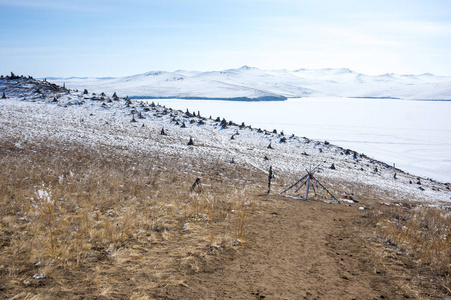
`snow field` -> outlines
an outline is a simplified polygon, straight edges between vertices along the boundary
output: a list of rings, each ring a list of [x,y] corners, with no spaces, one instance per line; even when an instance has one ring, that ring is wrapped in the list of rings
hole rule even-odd
[[[313,98],[301,98],[278,102],[239,102],[200,100],[156,99],[152,101],[178,109],[200,110],[205,115],[219,116],[236,120],[245,120],[247,124],[257,127],[282,130],[286,133],[304,136],[317,140],[327,141],[340,146],[352,149],[376,159],[398,167],[408,172],[446,182],[451,182],[451,120],[448,115],[451,110],[451,102],[404,101],[389,99],[314,98]]]
[[[266,131],[260,133],[255,129],[243,128],[233,125],[223,128],[214,120],[204,119],[205,125],[199,125],[199,117],[188,117],[185,113],[160,106],[153,107],[138,101],[132,101],[128,108],[124,100],[105,103],[85,99],[79,94],[74,94],[64,98],[60,98],[57,105],[46,100],[32,102],[16,99],[0,100],[0,108],[1,139],[15,139],[19,146],[31,142],[56,142],[62,145],[73,142],[88,145],[97,150],[100,156],[105,147],[116,149],[119,155],[145,155],[150,153],[191,161],[196,160],[208,165],[219,161],[238,165],[261,174],[264,186],[268,169],[271,164],[281,185],[289,184],[303,176],[305,168],[320,166],[320,171],[315,175],[340,199],[344,192],[358,194],[363,198],[365,194],[376,195],[382,200],[409,200],[429,202],[449,202],[451,195],[446,185],[420,178],[421,185],[416,184],[418,180],[416,176],[406,174],[385,164],[356,153],[345,154],[346,150],[333,145],[298,137],[285,136],[286,142],[280,142],[282,135]],[[132,122],[132,111],[141,111],[145,118]],[[246,174],[237,174],[234,180],[238,184],[245,180]],[[202,172],[186,163],[186,172]],[[194,141],[194,146],[187,145],[190,136]],[[160,131],[164,126],[167,136],[161,136]],[[333,162],[337,170],[328,169]],[[85,102],[80,105],[68,105],[68,104]],[[180,128],[183,121],[187,128]],[[273,149],[267,148],[270,143]],[[393,179],[397,172],[397,180]]]

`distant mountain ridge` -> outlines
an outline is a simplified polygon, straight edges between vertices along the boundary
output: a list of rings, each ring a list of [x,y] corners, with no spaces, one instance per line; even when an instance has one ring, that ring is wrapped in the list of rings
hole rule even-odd
[[[87,89],[91,92],[102,92],[111,93],[116,92],[120,95],[128,95],[132,97],[202,99],[217,99],[259,101],[284,100],[288,98],[307,97],[342,97],[371,98],[392,98],[422,100],[451,100],[451,76],[438,76],[428,73],[417,75],[407,75],[390,73],[373,76],[358,73],[346,68],[305,69],[289,70],[264,70],[247,66],[241,68],[207,72],[179,70],[174,72],[160,71],[151,71],[141,74],[116,78],[111,77],[95,78],[84,77],[56,78],[46,78],[52,82],[59,84],[65,83],[66,87],[73,89]]]

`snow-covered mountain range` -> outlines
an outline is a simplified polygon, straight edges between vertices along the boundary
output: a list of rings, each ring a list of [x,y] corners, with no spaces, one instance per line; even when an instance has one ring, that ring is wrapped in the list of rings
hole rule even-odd
[[[451,100],[451,76],[436,76],[432,74],[410,75],[386,74],[375,76],[366,75],[344,68],[281,70],[264,70],[246,66],[236,69],[205,72],[180,70],[175,72],[155,71],[137,75],[115,78],[91,78],[87,77],[55,78],[46,78],[52,82],[73,89],[87,89],[91,92],[117,93],[122,96],[153,98],[190,98],[244,100],[283,100],[287,98],[310,97],[344,97],[393,98],[423,100]]]

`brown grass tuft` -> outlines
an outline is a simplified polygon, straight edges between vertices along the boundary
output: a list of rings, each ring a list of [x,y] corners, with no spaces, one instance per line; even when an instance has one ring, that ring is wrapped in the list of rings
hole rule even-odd
[[[418,264],[430,267],[433,272],[442,280],[444,288],[451,294],[451,211],[443,208],[405,205],[400,205],[373,211],[369,215],[368,220],[373,227],[376,234],[384,239],[388,245],[396,246],[409,255],[413,256]]]

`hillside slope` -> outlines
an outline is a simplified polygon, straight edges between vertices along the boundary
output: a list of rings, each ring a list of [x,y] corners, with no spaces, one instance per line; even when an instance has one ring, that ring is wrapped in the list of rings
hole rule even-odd
[[[0,99],[0,217],[0,295],[5,298],[77,299],[81,298],[158,299],[192,299],[335,298],[367,296],[371,298],[444,298],[450,285],[446,270],[432,269],[431,264],[424,264],[393,237],[375,233],[392,225],[409,234],[418,231],[424,240],[429,235],[435,236],[434,225],[446,226],[438,233],[449,234],[448,222],[431,222],[428,217],[427,231],[405,229],[403,222],[414,220],[407,212],[436,209],[438,215],[447,218],[451,194],[448,185],[417,177],[355,152],[327,143],[254,128],[227,120],[205,118],[197,113],[179,111],[150,103],[102,95],[85,95],[29,78],[0,78],[0,96],[4,91],[6,99]],[[318,166],[315,175],[342,204],[329,205],[330,198],[311,197],[312,202],[277,194],[301,177],[310,166]],[[270,165],[275,171],[271,194],[266,196],[267,172]],[[429,241],[426,247],[449,258],[449,241],[437,238],[447,248],[439,251]],[[380,219],[384,212],[392,213],[388,219]],[[198,177],[201,184],[192,187]]]
[[[443,199],[448,202],[449,197],[445,194],[434,191],[431,187],[422,192],[415,185],[407,184],[415,176],[407,174],[399,175],[402,171],[349,150],[343,149],[325,142],[314,141],[294,136],[285,137],[282,133],[276,133],[263,130],[258,130],[227,121],[228,126],[224,127],[219,121],[179,111],[138,101],[119,99],[114,100],[106,95],[92,95],[73,92],[62,88],[56,92],[45,88],[52,85],[47,82],[39,82],[35,87],[32,79],[20,78],[15,80],[7,79],[0,79],[0,93],[4,91],[11,98],[2,100],[3,107],[29,107],[30,112],[39,108],[44,108],[42,112],[37,111],[26,116],[26,118],[39,118],[30,132],[8,132],[18,126],[6,127],[3,133],[4,137],[27,134],[28,138],[39,140],[39,136],[47,132],[53,136],[58,136],[58,140],[65,136],[73,140],[80,134],[72,134],[71,130],[77,130],[86,139],[102,141],[103,145],[117,145],[125,142],[130,151],[135,150],[140,152],[160,150],[164,153],[179,153],[178,149],[189,149],[189,156],[205,160],[210,157],[215,160],[221,156],[225,162],[233,160],[238,164],[247,166],[264,174],[270,165],[274,165],[283,176],[297,176],[304,171],[299,166],[307,167],[320,165],[322,176],[331,180],[341,180],[360,183],[376,189],[390,190],[391,194],[398,192],[404,195],[409,194],[409,199]],[[101,136],[87,134],[81,130],[91,118],[87,114],[97,114],[108,123],[99,128]],[[162,137],[161,141],[148,143],[147,139],[149,132],[158,132],[158,128],[165,128],[174,132],[168,137]],[[125,140],[120,143],[109,134],[117,131],[131,131],[120,138]],[[203,147],[190,147],[182,144],[192,136]],[[80,122],[81,128],[67,126],[68,119],[66,115],[70,115],[71,122]],[[327,168],[333,163],[338,167],[335,171]],[[33,105],[36,101],[47,105],[41,106]],[[399,180],[393,180],[394,173],[398,173]],[[6,118],[4,122],[10,123],[17,121]],[[266,148],[271,144],[273,149]],[[271,160],[264,160],[265,156]]]

